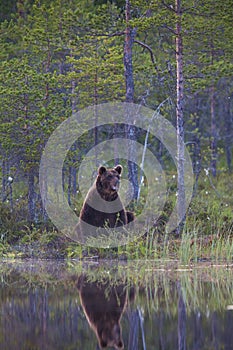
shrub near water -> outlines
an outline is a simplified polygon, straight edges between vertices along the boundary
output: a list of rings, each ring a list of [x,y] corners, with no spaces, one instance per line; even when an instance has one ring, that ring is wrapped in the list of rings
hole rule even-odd
[[[193,228],[197,228],[201,231],[203,235],[209,235],[211,234],[221,236],[227,236],[233,234],[233,199],[232,195],[233,189],[233,184],[232,175],[227,176],[223,175],[218,177],[215,181],[210,183],[208,177],[202,177],[197,195],[193,199],[190,206],[187,217],[186,225],[189,231]]]
[[[9,207],[7,205],[1,204],[0,205],[0,232],[1,242],[11,243],[18,240],[25,225],[27,225],[26,216],[27,218],[27,212],[25,209],[25,203],[21,202],[14,207],[13,211],[11,211]]]

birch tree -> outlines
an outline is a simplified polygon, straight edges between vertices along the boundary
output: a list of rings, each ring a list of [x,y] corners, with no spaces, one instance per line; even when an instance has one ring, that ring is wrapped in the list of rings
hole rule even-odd
[[[184,164],[185,161],[184,156],[184,115],[183,111],[184,101],[184,88],[183,65],[183,50],[182,31],[182,27],[181,23],[182,21],[182,17],[181,0],[176,0],[176,56],[176,80],[177,78],[176,87],[177,92],[176,113],[177,135],[177,182],[178,190],[177,195],[178,207],[178,221],[180,222],[183,218],[185,214],[185,201]]]
[[[126,28],[125,32],[124,55],[125,84],[126,88],[126,102],[133,103],[134,101],[134,88],[133,67],[132,55],[133,56],[132,50],[134,39],[136,33],[136,29],[131,27],[129,23],[130,19],[130,0],[126,0],[125,11]],[[136,200],[138,196],[138,190],[139,190],[137,169],[136,162],[131,161],[132,159],[136,159],[135,154],[134,140],[136,140],[136,130],[132,124],[132,122],[127,115],[128,121],[126,127],[126,137],[133,141],[129,141],[128,158],[128,166],[128,176],[129,180],[133,185],[134,190],[133,197]]]

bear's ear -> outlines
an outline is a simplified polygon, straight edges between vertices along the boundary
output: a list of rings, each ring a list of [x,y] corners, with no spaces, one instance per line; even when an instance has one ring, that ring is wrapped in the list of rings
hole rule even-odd
[[[118,166],[114,167],[114,171],[115,169],[119,174],[120,175],[121,174],[123,169],[121,165],[116,165]]]
[[[101,166],[100,168],[99,166],[98,173],[100,175],[101,175],[106,172],[107,169],[103,166]]]

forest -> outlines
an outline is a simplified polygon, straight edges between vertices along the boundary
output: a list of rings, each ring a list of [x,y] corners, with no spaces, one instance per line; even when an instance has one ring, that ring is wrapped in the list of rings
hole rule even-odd
[[[122,125],[93,128],[72,145],[66,157],[62,171],[63,188],[70,207],[79,214],[83,199],[78,195],[79,191],[77,177],[80,165],[88,151],[100,142],[125,135],[147,146],[159,161],[166,177],[167,193],[163,211],[149,232],[136,241],[118,249],[118,255],[125,257],[159,257],[167,253],[178,255],[183,259],[203,258],[233,259],[233,184],[232,161],[233,137],[233,60],[233,32],[232,27],[233,9],[231,0],[216,1],[210,0],[178,0],[170,2],[166,0],[48,0],[1,0],[1,11],[0,90],[1,94],[0,115],[0,190],[1,194],[0,213],[0,255],[41,256],[49,250],[49,255],[75,257],[90,253],[89,248],[84,252],[78,244],[60,236],[47,214],[42,202],[39,183],[39,170],[42,153],[50,136],[63,121],[88,107],[113,102],[129,102],[157,111],[176,128],[178,140],[177,147],[184,144],[191,158],[194,177],[192,197],[182,227],[166,235],[164,228],[178,197],[182,195],[182,155],[178,159],[177,170],[162,142],[151,135],[132,127],[126,131]],[[132,162],[116,159],[122,163],[134,188],[134,196],[131,205],[137,215],[146,198],[146,180],[139,194],[141,175],[139,167]],[[102,256],[116,253],[94,249],[91,254]],[[99,166],[97,154],[94,162]]]

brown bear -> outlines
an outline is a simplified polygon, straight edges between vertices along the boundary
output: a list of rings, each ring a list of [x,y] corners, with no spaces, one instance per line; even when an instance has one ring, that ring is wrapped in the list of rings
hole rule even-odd
[[[81,275],[78,280],[77,285],[78,290],[82,307],[89,324],[95,333],[100,347],[102,349],[109,347],[113,347],[116,349],[123,349],[124,345],[122,337],[122,332],[120,322],[123,313],[127,305],[127,301],[133,301],[135,292],[133,287],[130,288],[128,293],[125,285],[121,284],[114,286],[107,281],[95,282],[88,281],[88,279],[85,275]]]
[[[80,223],[77,225],[76,230],[83,241],[85,235],[93,234],[93,228],[113,228],[122,226],[129,223],[134,220],[134,213],[125,210],[118,193],[122,169],[122,165],[118,165],[113,168],[108,169],[103,166],[99,166],[97,177],[93,185],[88,192],[83,204],[80,214]]]

